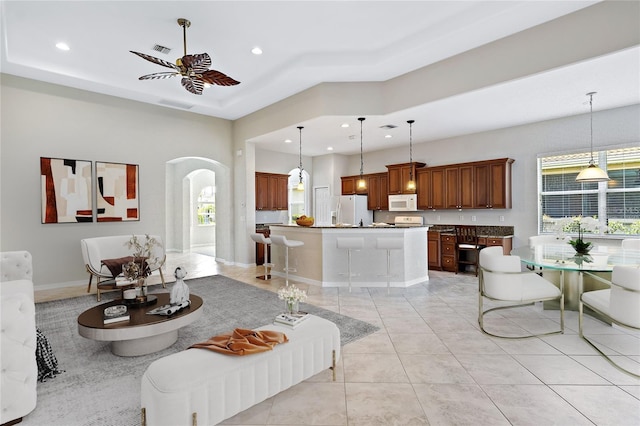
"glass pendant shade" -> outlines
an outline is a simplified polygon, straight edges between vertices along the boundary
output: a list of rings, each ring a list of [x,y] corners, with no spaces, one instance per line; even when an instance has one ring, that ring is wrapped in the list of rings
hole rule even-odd
[[[360,189],[366,189],[366,181],[362,176],[357,182],[357,188]]]
[[[416,189],[416,184],[414,180],[409,180],[407,184],[406,189],[412,191]]]
[[[297,185],[296,189],[300,191],[303,191],[304,189],[304,185],[302,181],[302,178],[300,178],[300,180],[298,184]]]
[[[610,179],[607,172],[595,165],[593,158],[593,108],[592,106],[593,96],[597,92],[590,92],[586,94],[589,96],[590,112],[590,148],[591,158],[588,167],[584,169],[577,175],[576,180],[578,182],[602,182],[609,181]]]
[[[580,172],[576,178],[576,181],[581,182],[598,182],[609,181],[610,179],[608,175],[605,171],[598,167],[592,162],[591,162],[588,167],[584,169]]]

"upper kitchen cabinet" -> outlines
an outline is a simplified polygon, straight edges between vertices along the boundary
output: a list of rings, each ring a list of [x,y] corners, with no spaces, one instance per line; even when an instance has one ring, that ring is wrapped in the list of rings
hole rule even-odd
[[[368,195],[368,187],[363,189],[357,188],[357,183],[360,178],[360,174],[355,176],[349,176],[341,177],[341,195]],[[363,175],[363,177],[366,181],[368,179],[368,175]]]
[[[417,201],[419,210],[445,209],[445,169],[442,167],[432,167],[430,168],[422,168],[417,170]]]
[[[445,198],[445,208],[450,209],[474,208],[474,187],[473,183],[474,169],[473,165],[467,164],[463,165],[452,165],[445,168],[446,189]]]
[[[407,190],[406,185],[412,176],[414,181],[417,180],[417,175],[416,170],[426,166],[426,163],[414,162],[411,163],[406,163],[390,165],[386,166],[388,170],[388,194],[415,194],[417,190]]]
[[[255,183],[256,199],[255,197],[256,210],[288,210],[288,175],[257,172],[255,174]]]
[[[489,208],[503,209],[512,208],[511,183],[511,166],[514,160],[509,158],[489,160],[490,161],[479,162],[474,165],[475,193],[474,207],[486,209]]]
[[[367,175],[368,181],[368,196],[367,200],[368,210],[388,210],[388,173],[376,173]]]

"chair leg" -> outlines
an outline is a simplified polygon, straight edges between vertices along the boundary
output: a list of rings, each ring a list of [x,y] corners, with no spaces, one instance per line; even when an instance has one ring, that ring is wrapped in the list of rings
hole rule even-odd
[[[387,249],[387,267],[386,271],[387,285],[387,295],[391,294],[390,293],[390,277],[391,279],[390,270],[390,251],[391,250]]]
[[[351,294],[352,288],[352,279],[351,260],[351,255],[352,257],[351,249],[348,249],[348,279],[349,291]]]
[[[87,293],[90,293],[90,291],[92,283],[93,274],[90,273],[90,277],[87,289]]]

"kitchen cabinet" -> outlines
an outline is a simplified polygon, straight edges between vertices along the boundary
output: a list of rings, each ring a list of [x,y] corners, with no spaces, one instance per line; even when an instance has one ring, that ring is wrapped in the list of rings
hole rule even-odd
[[[368,182],[368,196],[367,200],[368,210],[388,210],[388,174],[386,173],[367,174]]]
[[[430,270],[441,270],[441,249],[440,232],[434,231],[428,231],[428,266]]]
[[[483,209],[490,208],[495,208],[506,209],[512,207],[511,190],[511,165],[514,160],[507,158],[475,163],[474,166],[475,192],[474,207]]]
[[[445,185],[446,189],[445,196],[445,208],[451,209],[474,208],[474,187],[473,183],[474,171],[474,167],[470,164],[449,166],[445,167]]]
[[[357,183],[360,178],[360,175],[350,176],[341,177],[341,195],[368,195],[368,186],[367,184],[367,188],[361,189],[357,188]],[[363,177],[366,181],[368,179],[368,175],[363,175]]]
[[[441,269],[445,271],[454,272],[456,271],[456,264],[455,260],[456,252],[456,237],[455,233],[451,234],[445,233],[440,234],[441,242]]]
[[[288,175],[257,172],[255,174],[255,198],[256,210],[288,210]]]
[[[440,167],[435,167],[433,168],[425,168],[417,170],[417,179],[416,183],[417,187],[417,200],[418,210],[445,209],[445,169]]]
[[[425,167],[426,163],[415,162],[410,163],[405,163],[386,166],[388,170],[388,194],[415,194],[417,190],[407,190],[406,185],[412,176],[415,182],[417,178],[416,170]]]
[[[256,265],[263,265],[265,262],[265,245],[260,243],[256,243],[256,252],[255,256],[256,260]],[[266,237],[264,238],[269,238],[270,232],[268,228],[264,228],[262,229],[256,229],[256,233],[261,233]],[[269,260],[271,257],[271,246],[267,244],[267,253]]]
[[[478,244],[488,247],[495,246],[503,246],[503,255],[510,255],[512,248],[512,236],[502,237],[491,237],[479,236],[478,240]]]

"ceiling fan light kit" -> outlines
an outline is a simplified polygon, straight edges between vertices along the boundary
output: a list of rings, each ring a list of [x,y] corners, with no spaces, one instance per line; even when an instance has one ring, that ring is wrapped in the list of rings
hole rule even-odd
[[[181,81],[182,86],[192,94],[201,95],[204,88],[209,85],[232,86],[239,84],[240,82],[219,71],[209,69],[212,63],[209,55],[205,53],[190,55],[187,54],[186,38],[186,28],[190,27],[191,23],[188,19],[181,18],[176,21],[183,29],[183,38],[184,56],[177,59],[175,64],[146,54],[134,51],[129,51],[135,54],[150,62],[172,69],[173,71],[155,73],[141,76],[139,80],[165,79],[180,75],[183,77]]]

